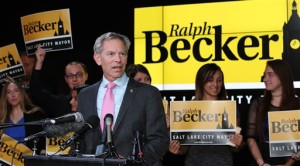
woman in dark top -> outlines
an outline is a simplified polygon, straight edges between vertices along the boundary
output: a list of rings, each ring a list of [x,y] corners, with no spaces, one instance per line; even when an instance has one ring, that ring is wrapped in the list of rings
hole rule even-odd
[[[0,135],[6,134],[16,140],[19,141],[29,136],[37,133],[43,131],[43,127],[40,125],[21,125],[27,122],[43,120],[45,118],[44,113],[40,108],[32,104],[30,99],[20,84],[13,79],[9,77],[4,80],[6,81],[2,89],[0,103],[0,125],[5,123],[10,124],[19,124],[19,127],[11,127],[0,130]],[[45,148],[45,137],[41,137],[37,142],[37,149],[36,153],[40,155]],[[32,150],[34,146],[33,140],[23,143]]]
[[[232,147],[227,145],[180,145],[180,143],[177,139],[173,146],[178,147],[173,149],[173,153],[178,154],[186,154],[185,161],[185,166],[233,166],[233,157],[232,152],[236,152],[242,147],[243,143],[242,139],[243,139],[242,135],[238,134],[229,134],[228,136],[230,140],[236,147]],[[207,63],[199,68],[196,76],[195,85],[195,101],[202,100],[208,101],[211,100],[227,100],[227,94],[224,83],[224,75],[221,69],[217,64],[213,63]],[[239,120],[237,120],[237,124],[239,127]]]
[[[256,163],[253,163],[253,165],[263,166],[278,165],[293,165],[295,161],[288,157],[270,157],[269,152],[269,135],[268,116],[268,112],[275,111],[292,110],[296,110],[300,108],[299,98],[296,96],[294,88],[292,71],[288,63],[282,60],[279,59],[275,60],[271,60],[267,62],[263,77],[263,81],[265,85],[265,89],[264,96],[259,98],[255,100],[251,103],[248,117],[247,136],[247,143],[250,151]]]

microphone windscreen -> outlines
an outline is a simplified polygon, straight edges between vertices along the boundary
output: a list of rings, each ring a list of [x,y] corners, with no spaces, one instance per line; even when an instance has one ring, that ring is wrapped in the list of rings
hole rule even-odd
[[[67,123],[59,124],[54,124],[48,125],[45,127],[45,131],[47,131],[47,137],[50,138],[60,137],[64,136],[69,133],[72,132],[74,132],[80,129],[81,129],[84,124],[82,121],[81,123],[75,122],[71,122]]]
[[[112,126],[113,122],[113,115],[108,113],[107,115],[106,113],[104,120],[105,118],[105,124],[111,126]]]
[[[78,122],[84,122],[84,120],[83,116],[80,112],[76,112],[74,115],[75,117],[75,121]]]
[[[140,131],[142,131],[142,125],[141,121],[135,121],[132,126],[132,131],[135,135],[135,132]]]
[[[97,115],[93,115],[89,117],[88,118],[86,121],[86,123],[90,125],[92,130],[93,129],[94,129],[99,126],[100,120],[98,116]]]

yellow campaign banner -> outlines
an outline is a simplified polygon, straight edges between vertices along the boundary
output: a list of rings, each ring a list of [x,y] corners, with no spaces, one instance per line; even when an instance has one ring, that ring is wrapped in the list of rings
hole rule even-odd
[[[68,138],[70,138],[74,133],[75,132],[71,132],[65,135],[66,136],[51,138],[46,138],[46,154],[49,155],[59,155],[68,154],[70,149],[70,147],[69,147],[62,151],[60,150],[60,146],[64,144]]]
[[[44,46],[44,48],[47,52],[52,51],[64,50],[69,49],[73,49],[73,45],[71,29],[70,13],[69,9],[61,9],[59,10],[54,10],[37,13],[21,17],[21,23],[23,36],[26,48],[28,54],[34,54],[35,51],[38,45],[40,44]]]
[[[300,19],[299,15],[300,7],[300,0],[252,0],[250,1],[233,1],[213,3],[188,4],[164,6],[140,7],[135,8],[134,13],[134,64],[144,64],[149,71],[152,77],[152,84],[162,90],[193,90],[196,73],[201,66],[207,63],[216,63],[222,68],[227,89],[264,89],[261,79],[267,60],[282,59],[288,62],[291,66],[294,73],[294,77],[296,82],[300,81],[300,72],[299,67],[300,55]],[[295,85],[300,88],[300,83]]]
[[[1,165],[4,164],[6,164],[14,166],[24,166],[24,160],[23,156],[26,155],[32,155],[33,151],[23,144],[18,144],[17,140],[14,139],[5,134],[3,134],[1,138],[1,140],[0,145],[1,143],[0,150],[0,159],[2,163]]]
[[[222,100],[217,100],[213,101],[170,101],[170,132],[171,140],[179,140],[182,145],[232,145],[228,138],[228,134],[232,133],[232,134],[236,133],[237,128],[236,123],[236,101]]]
[[[291,110],[289,111],[280,111],[268,112],[269,135],[270,147],[269,145],[270,151],[270,156],[273,157],[291,156],[294,152],[300,151],[300,110]]]
[[[26,74],[19,54],[16,46],[14,42],[13,44],[7,45],[0,48],[0,83],[3,83],[5,78],[8,76],[15,78],[22,76]]]

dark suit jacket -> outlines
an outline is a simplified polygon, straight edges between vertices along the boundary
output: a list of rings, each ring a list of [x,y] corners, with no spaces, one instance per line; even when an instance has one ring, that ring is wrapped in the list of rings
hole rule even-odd
[[[169,140],[168,132],[166,124],[166,120],[160,92],[156,87],[138,82],[130,78],[124,96],[117,119],[113,129],[113,140],[117,153],[125,158],[126,158],[131,154],[133,142],[134,134],[132,130],[133,124],[138,121],[142,122],[141,128],[146,139],[143,148],[143,153],[144,165],[151,165],[160,160],[167,151],[168,150]],[[84,119],[86,119],[92,115],[97,115],[97,102],[96,104],[98,90],[102,80],[80,91],[78,99],[78,111],[83,114]],[[101,142],[102,133],[99,127],[94,130],[88,131],[82,144],[81,153],[88,154],[95,154],[96,148]]]

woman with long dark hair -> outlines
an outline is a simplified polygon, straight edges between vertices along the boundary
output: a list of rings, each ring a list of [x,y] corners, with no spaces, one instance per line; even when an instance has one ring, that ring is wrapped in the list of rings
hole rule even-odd
[[[299,100],[295,93],[293,81],[293,76],[292,71],[288,63],[279,59],[267,61],[263,76],[263,81],[265,85],[265,89],[263,97],[260,97],[253,101],[251,104],[248,117],[247,138],[247,144],[255,162],[259,166],[282,165],[293,165],[294,161],[289,157],[270,157],[269,148],[269,135],[268,116],[268,112],[274,111],[295,110],[300,108]]]
[[[185,145],[180,145],[179,141],[176,141],[177,150],[174,149],[173,153],[178,154],[186,154],[185,161],[185,166],[222,166],[233,166],[233,156],[232,152],[239,151],[243,145],[243,137],[238,133],[236,134],[229,134],[228,136],[230,140],[236,147],[232,147],[227,145],[191,145],[193,146]],[[197,73],[195,83],[195,100],[203,100],[207,101],[212,100],[227,100],[227,94],[224,83],[224,75],[221,69],[217,64],[213,63],[208,63],[200,67]],[[239,127],[239,121],[237,118],[237,124]]]

